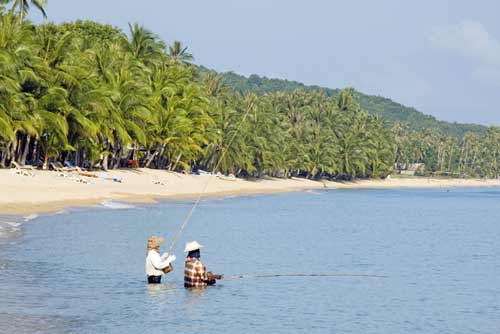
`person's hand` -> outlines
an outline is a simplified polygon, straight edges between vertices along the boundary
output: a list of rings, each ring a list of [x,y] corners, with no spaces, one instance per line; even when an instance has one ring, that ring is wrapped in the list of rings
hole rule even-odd
[[[221,275],[213,274],[212,272],[208,272],[207,275],[208,279],[210,280],[214,279],[218,280],[223,279],[223,275]]]
[[[169,264],[169,266],[165,267],[162,271],[166,274],[172,271],[174,270],[172,269],[174,269],[172,264]]]

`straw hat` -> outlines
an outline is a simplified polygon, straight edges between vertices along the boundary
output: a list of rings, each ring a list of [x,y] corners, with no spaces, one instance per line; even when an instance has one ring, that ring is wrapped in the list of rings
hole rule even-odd
[[[147,247],[148,251],[152,249],[158,248],[163,244],[164,240],[164,238],[162,237],[153,235],[148,238],[148,242]]]
[[[189,252],[203,248],[204,246],[200,244],[196,241],[192,241],[187,243],[186,243],[184,252],[188,253]]]

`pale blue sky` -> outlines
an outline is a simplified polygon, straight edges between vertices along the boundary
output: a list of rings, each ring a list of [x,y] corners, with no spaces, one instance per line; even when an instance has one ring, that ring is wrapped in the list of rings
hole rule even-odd
[[[196,59],[196,63],[221,71],[233,71],[246,75],[254,73],[271,77],[284,78],[334,88],[352,86],[365,93],[382,95],[444,120],[500,125],[500,0],[423,0],[419,1],[387,0],[372,1],[368,0],[333,1],[321,0],[298,1],[292,0],[214,0],[210,1],[126,0],[48,0],[49,20],[59,22],[80,19],[90,19],[127,29],[127,22],[137,22],[152,30],[168,42],[177,39],[186,43]],[[40,22],[39,16],[33,12],[31,18]]]

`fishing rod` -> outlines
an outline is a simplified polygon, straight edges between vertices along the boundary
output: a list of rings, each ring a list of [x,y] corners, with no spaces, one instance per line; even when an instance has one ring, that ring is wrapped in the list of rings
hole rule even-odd
[[[224,276],[224,280],[231,279],[264,279],[268,278],[291,277],[353,277],[376,278],[386,278],[389,276],[381,275],[368,274],[346,273],[287,273],[283,274],[272,274],[252,275],[254,274],[232,275]]]
[[[209,178],[201,192],[199,193],[195,202],[186,216],[180,228],[172,240],[168,248],[168,254],[172,253],[173,248],[190,220],[192,216],[199,204],[202,198],[213,178],[220,164],[224,158],[229,148],[239,132],[250,111],[253,109],[254,102],[252,100],[244,114],[242,119],[239,123],[237,128],[227,145],[222,152],[222,153]]]

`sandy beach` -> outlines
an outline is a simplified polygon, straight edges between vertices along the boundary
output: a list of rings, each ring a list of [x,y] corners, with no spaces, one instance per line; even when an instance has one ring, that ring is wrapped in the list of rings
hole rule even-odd
[[[128,170],[116,170],[105,173],[95,172],[96,178],[83,176],[73,173],[62,174],[51,171],[33,171],[34,176],[22,175],[6,169],[0,171],[0,214],[9,215],[25,215],[29,214],[55,212],[69,206],[86,206],[101,203],[106,200],[145,202],[153,202],[158,199],[196,198],[206,186],[205,196],[236,195],[274,193],[317,189],[426,188],[500,186],[500,180],[466,179],[401,178],[391,178],[387,180],[361,180],[353,182],[322,182],[298,178],[284,179],[268,179],[252,181],[223,179],[213,176],[187,175],[159,170],[146,169]],[[121,179],[122,182],[114,182],[112,178]]]

